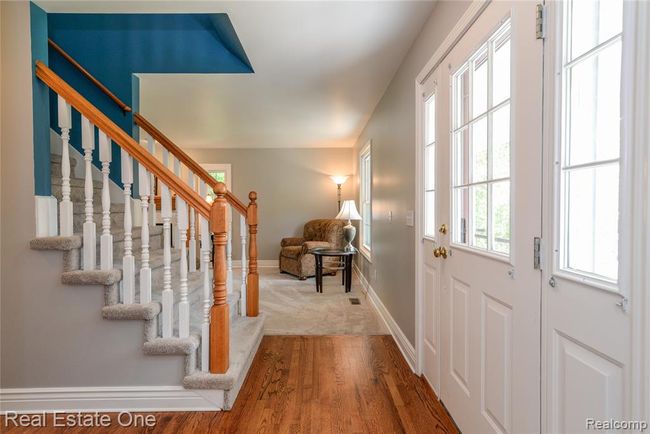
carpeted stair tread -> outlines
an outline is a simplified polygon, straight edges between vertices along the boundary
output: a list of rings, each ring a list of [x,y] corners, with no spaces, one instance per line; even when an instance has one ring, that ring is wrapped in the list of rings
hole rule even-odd
[[[161,305],[155,301],[151,303],[143,304],[118,304],[102,307],[102,318],[110,320],[146,320],[148,321],[153,319],[161,312]]]
[[[230,365],[228,371],[224,374],[213,374],[206,372],[196,372],[183,378],[183,386],[189,389],[217,389],[226,391],[224,409],[230,409],[235,400],[258,348],[263,335],[264,313],[256,317],[240,317],[231,324],[230,335]]]
[[[101,285],[105,286],[112,285],[119,282],[122,278],[122,270],[118,269],[114,269],[110,270],[91,270],[87,271],[83,270],[68,271],[61,274],[61,281],[63,284],[74,285]]]
[[[143,349],[145,354],[152,355],[189,355],[195,353],[199,346],[200,338],[195,335],[191,335],[186,338],[173,337],[167,338],[156,338],[144,344]]]
[[[69,237],[59,236],[43,237],[35,238],[30,241],[30,248],[36,250],[53,250],[66,251],[80,248],[82,245],[82,239],[79,235],[67,236]]]

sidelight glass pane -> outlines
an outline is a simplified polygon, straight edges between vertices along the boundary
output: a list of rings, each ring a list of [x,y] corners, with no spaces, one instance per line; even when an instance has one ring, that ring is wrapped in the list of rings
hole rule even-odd
[[[615,281],[618,275],[618,232],[619,174],[618,163],[565,171],[565,226],[564,266],[570,269],[599,275]]]
[[[508,38],[498,46],[495,47],[493,62],[493,76],[492,80],[493,84],[493,89],[492,106],[495,106],[509,98],[510,98],[510,71],[511,67],[510,62],[510,52],[511,46],[510,39]]]
[[[430,236],[435,236],[435,191],[425,191],[425,235]]]
[[[435,189],[435,148],[433,145],[425,147],[425,190],[431,190]]]
[[[567,3],[567,5],[570,16],[569,29],[568,60],[574,59],[594,48],[600,44],[608,40],[622,31],[622,14],[623,0],[617,0],[585,1],[574,1]]]
[[[492,193],[491,197],[492,207],[491,221],[492,227],[492,249],[497,252],[505,254],[510,254],[510,181],[504,181],[495,183],[491,185]]]
[[[492,179],[498,179],[510,177],[510,105],[508,104],[493,113],[492,117],[492,156],[491,160],[492,168]]]
[[[471,245],[478,248],[487,249],[488,245],[487,220],[487,207],[488,203],[487,198],[487,185],[470,186],[471,208],[471,225],[472,234]]]
[[[433,95],[427,99],[425,103],[425,145],[429,145],[435,142],[435,96]]]
[[[604,49],[598,54],[576,64],[567,70],[567,79],[570,84],[570,90],[568,96],[568,144],[566,165],[575,165],[618,158],[620,146],[620,83],[621,61],[621,42],[619,41]]]
[[[472,167],[471,182],[474,183],[484,181],[488,179],[488,175],[487,171],[488,167],[487,156],[487,117],[484,117],[470,126],[472,141],[471,148],[472,156],[471,154]]]

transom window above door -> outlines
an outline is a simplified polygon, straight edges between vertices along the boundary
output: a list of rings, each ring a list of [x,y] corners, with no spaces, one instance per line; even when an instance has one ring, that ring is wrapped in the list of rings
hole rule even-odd
[[[508,18],[469,58],[452,76],[452,136],[453,156],[452,175],[453,243],[502,255],[510,255],[511,231],[510,156],[511,152],[510,97],[511,82],[510,75],[511,65],[510,22]]]

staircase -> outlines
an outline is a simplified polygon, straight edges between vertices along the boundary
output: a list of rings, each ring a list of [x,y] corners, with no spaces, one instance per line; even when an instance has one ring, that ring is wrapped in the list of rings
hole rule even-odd
[[[51,155],[52,191],[59,204],[60,235],[36,238],[29,243],[32,249],[62,251],[61,280],[63,284],[102,288],[104,292],[103,319],[113,321],[144,321],[143,351],[147,355],[177,355],[185,358],[183,384],[186,389],[200,389],[218,409],[231,409],[263,336],[264,315],[257,312],[257,255],[256,248],[257,214],[256,193],[251,193],[249,206],[244,205],[221,185],[208,176],[193,160],[164,142],[168,140],[156,129],[151,130],[159,141],[146,134],[148,149],[137,143],[39,61],[36,75],[59,95],[59,118],[63,150],[62,155]],[[243,252],[248,242],[249,262],[242,260],[242,273],[233,273],[231,256],[232,234],[230,229],[233,211],[241,214],[242,227],[249,231],[241,236]],[[109,188],[110,155],[111,141],[122,148],[122,164],[123,200],[111,202]],[[74,127],[82,128],[85,167],[77,167],[76,160],[70,157],[69,132]],[[139,166],[140,199],[135,201],[131,194],[134,162]],[[91,162],[95,147],[95,127],[99,128],[99,154],[102,165],[101,175]],[[160,187],[162,206],[157,210],[151,186],[157,181]],[[82,126],[73,126],[70,113],[73,108],[82,113]],[[205,202],[207,187],[212,187],[217,197],[211,205]],[[158,161],[153,152],[156,146],[163,146],[163,161]],[[140,226],[133,226],[135,213],[140,216]],[[174,230],[179,242],[172,246]],[[158,223],[156,210],[161,213],[162,224]]]

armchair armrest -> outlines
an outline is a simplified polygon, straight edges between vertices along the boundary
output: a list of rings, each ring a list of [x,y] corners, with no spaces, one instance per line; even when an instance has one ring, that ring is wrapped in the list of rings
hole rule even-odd
[[[294,246],[301,246],[305,242],[304,238],[300,237],[289,237],[287,238],[283,238],[281,241],[281,247]]]
[[[306,253],[311,249],[318,248],[329,248],[331,247],[331,243],[324,241],[308,241],[303,243],[303,252]]]

